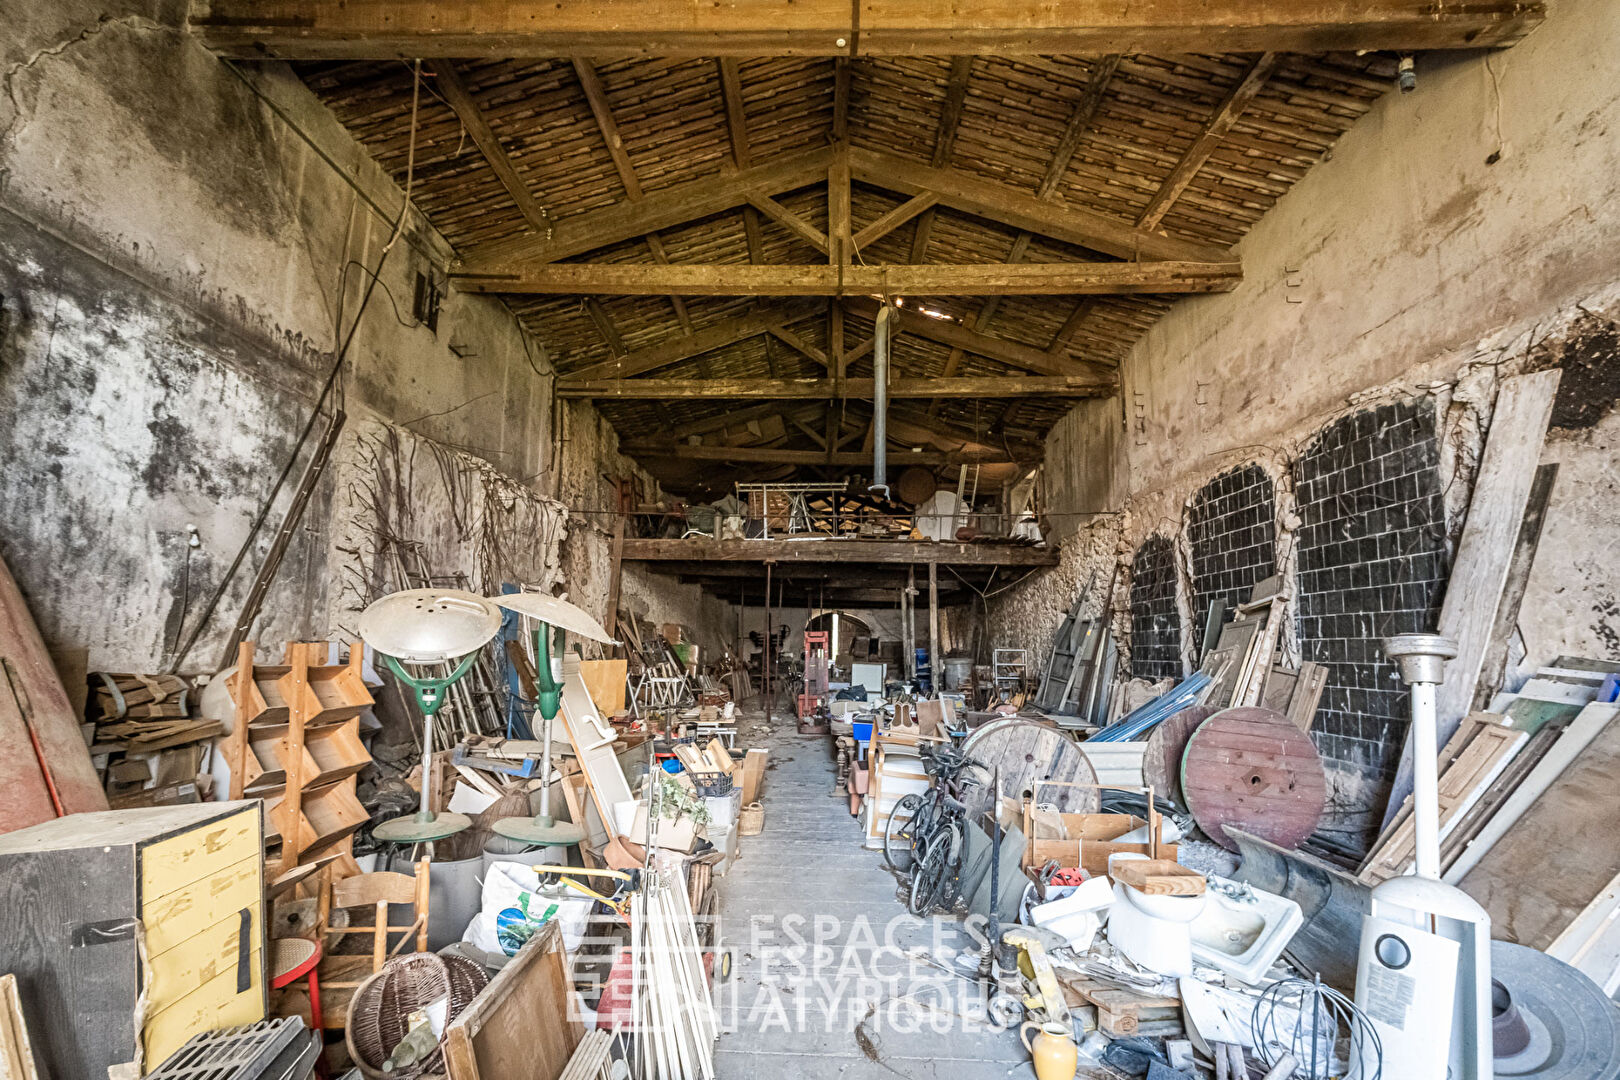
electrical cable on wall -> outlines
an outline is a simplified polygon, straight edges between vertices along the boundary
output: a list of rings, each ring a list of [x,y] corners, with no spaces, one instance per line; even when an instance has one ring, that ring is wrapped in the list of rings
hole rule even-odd
[[[421,63],[419,59],[415,65],[404,197],[390,237],[379,256],[375,269],[369,271],[369,280],[346,336],[342,337],[333,362],[310,414],[283,466],[254,519],[242,544],[190,632],[165,669],[167,673],[175,673],[200,638],[255,542],[329,399],[333,400],[333,421],[340,424],[344,392],[340,377],[349,351],[378,282],[381,270],[403,231],[404,221],[410,210],[419,115]],[[243,639],[242,622],[250,622],[256,613],[245,609],[238,621],[238,633],[225,654],[222,666],[230,664],[236,641]],[[342,304],[347,272],[347,265],[340,275],[336,308],[338,325],[341,332]],[[276,568],[268,563],[260,571],[273,573]],[[282,532],[296,525],[296,521],[284,522]]]

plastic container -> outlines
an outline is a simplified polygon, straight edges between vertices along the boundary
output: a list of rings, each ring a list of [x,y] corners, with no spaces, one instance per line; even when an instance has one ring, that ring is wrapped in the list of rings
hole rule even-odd
[[[728,827],[736,821],[741,808],[741,792],[734,789],[726,795],[714,797],[705,797],[704,802],[713,826],[720,828]]]
[[[857,742],[863,745],[871,741],[873,733],[874,724],[870,722],[852,722],[853,736]]]

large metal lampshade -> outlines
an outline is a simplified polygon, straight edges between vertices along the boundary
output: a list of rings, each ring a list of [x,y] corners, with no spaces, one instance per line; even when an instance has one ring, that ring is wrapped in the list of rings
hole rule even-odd
[[[424,717],[421,799],[418,814],[386,821],[372,831],[377,840],[390,843],[418,843],[445,838],[467,829],[471,823],[467,816],[451,813],[435,814],[430,808],[434,717],[446,700],[445,691],[469,670],[480,648],[498,634],[503,616],[492,603],[474,594],[454,589],[415,589],[398,592],[375,601],[361,615],[358,632],[400,680],[412,688]],[[451,664],[450,674],[433,677],[407,672],[404,665]]]

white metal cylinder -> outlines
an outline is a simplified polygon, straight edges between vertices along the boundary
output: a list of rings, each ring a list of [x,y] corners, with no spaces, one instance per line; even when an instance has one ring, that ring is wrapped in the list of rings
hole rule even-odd
[[[1414,764],[1413,817],[1415,829],[1415,871],[1418,876],[1439,881],[1438,795],[1436,707],[1436,684],[1431,682],[1415,682],[1410,685]]]

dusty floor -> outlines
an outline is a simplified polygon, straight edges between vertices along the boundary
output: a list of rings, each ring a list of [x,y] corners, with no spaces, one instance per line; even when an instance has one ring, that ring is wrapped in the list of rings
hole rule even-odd
[[[948,960],[966,946],[978,951],[957,919],[920,920],[907,914],[880,853],[862,849],[860,823],[849,815],[847,799],[832,797],[835,769],[827,737],[798,737],[791,721],[779,715],[768,728],[761,713],[740,718],[738,746],[768,746],[771,756],[763,797],[766,813],[765,833],[742,840],[742,856],[721,884],[721,943],[733,952],[734,968],[718,995],[724,1029],[716,1054],[720,1080],[786,1075],[816,1080],[834,1077],[921,1080],[1033,1080],[1034,1073],[1014,1031],[992,1031],[981,1021],[978,986],[913,959],[919,949]],[[1081,1068],[1081,1077],[1113,1075]]]

